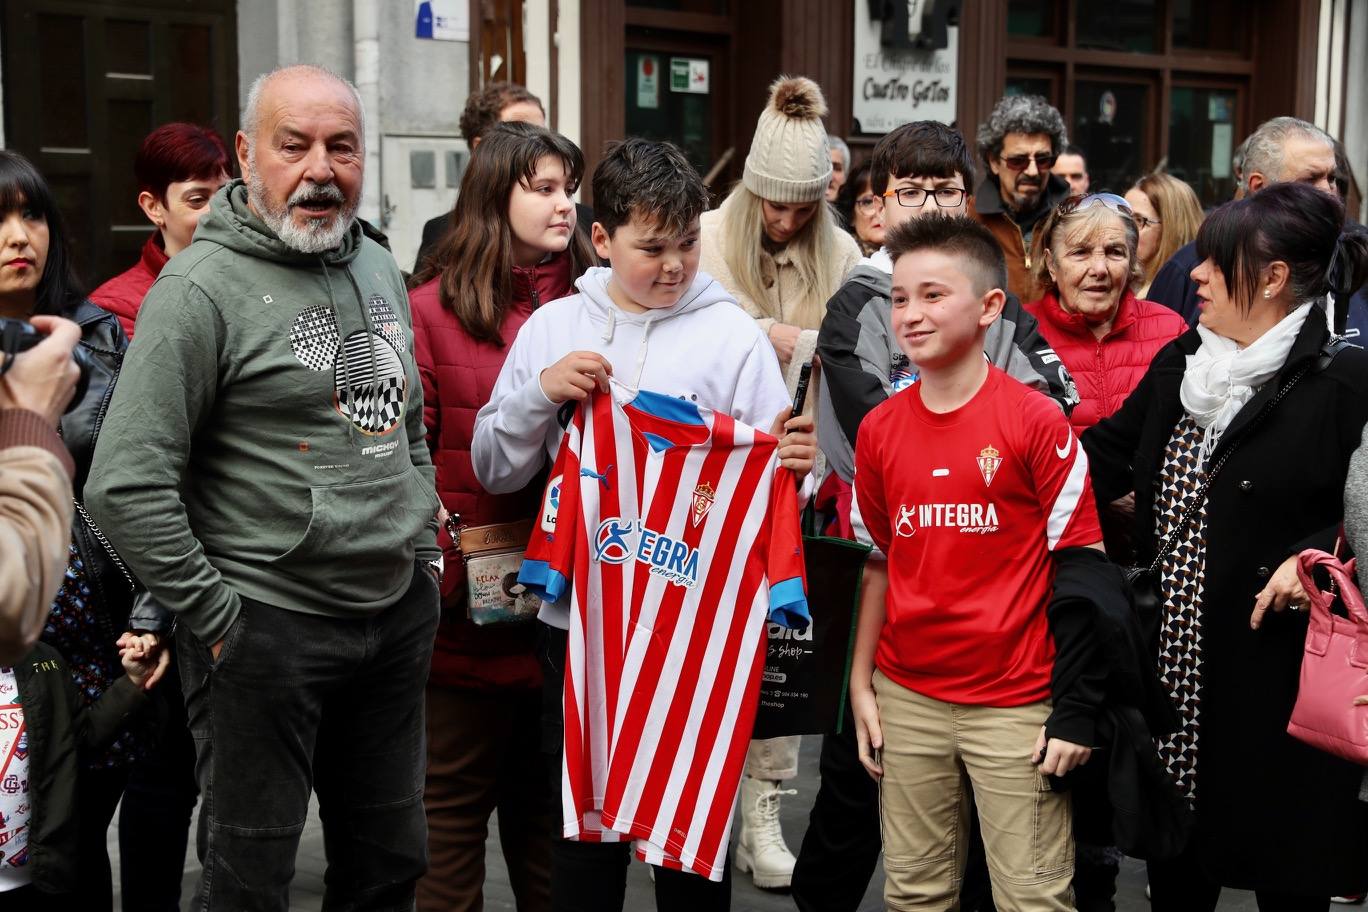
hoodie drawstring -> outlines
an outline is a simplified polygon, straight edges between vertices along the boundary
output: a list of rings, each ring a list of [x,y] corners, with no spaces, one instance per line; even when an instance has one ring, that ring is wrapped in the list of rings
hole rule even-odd
[[[655,318],[653,314],[644,322],[642,336],[638,349],[635,377],[632,384],[633,388],[640,388],[641,375],[644,371],[647,355],[649,334],[655,322]],[[612,318],[610,315],[610,327]]]
[[[607,325],[601,337],[602,341],[606,344],[611,343],[614,337],[616,320],[616,307],[610,306],[606,309],[607,313]]]

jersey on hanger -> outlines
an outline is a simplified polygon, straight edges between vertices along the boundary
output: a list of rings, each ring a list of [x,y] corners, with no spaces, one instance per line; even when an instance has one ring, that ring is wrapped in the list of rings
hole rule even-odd
[[[562,806],[565,837],[591,842],[635,838],[637,855],[644,860],[722,880],[734,804],[757,704],[768,619],[790,628],[808,624],[796,486],[790,472],[777,466],[777,440],[721,414],[662,394],[632,390],[614,382],[610,393],[596,392],[578,407],[560,448],[519,580],[549,600],[572,597],[565,678]]]

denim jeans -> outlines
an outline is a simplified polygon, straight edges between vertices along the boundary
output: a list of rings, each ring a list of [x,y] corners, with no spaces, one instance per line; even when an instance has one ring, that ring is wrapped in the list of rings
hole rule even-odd
[[[183,624],[176,635],[201,797],[197,850],[203,870],[191,908],[203,912],[286,912],[298,843],[307,818],[310,790],[318,794],[327,864],[323,910],[411,910],[416,882],[426,869],[426,830],[422,802],[425,757],[423,701],[438,613],[438,589],[431,575],[417,565],[408,592],[390,608],[368,618],[338,619],[290,611],[247,600],[226,635],[218,660]]]

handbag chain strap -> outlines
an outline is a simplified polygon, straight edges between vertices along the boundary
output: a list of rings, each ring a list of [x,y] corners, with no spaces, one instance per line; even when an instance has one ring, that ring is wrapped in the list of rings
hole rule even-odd
[[[1186,529],[1202,505],[1211,485],[1237,447],[1306,374],[1311,366],[1309,362],[1295,374],[1288,381],[1248,424],[1237,439],[1232,441],[1220,458],[1207,473],[1205,480],[1194,494],[1178,523],[1164,540],[1147,572],[1151,574],[1157,573],[1161,563],[1175,547],[1179,537]]]

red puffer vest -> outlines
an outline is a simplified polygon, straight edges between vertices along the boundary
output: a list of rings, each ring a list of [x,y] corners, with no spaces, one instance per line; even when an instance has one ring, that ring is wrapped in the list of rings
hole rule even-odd
[[[127,270],[105,282],[90,295],[90,299],[101,308],[115,315],[129,340],[133,338],[136,315],[146,294],[169,259],[162,245],[160,232],[154,230],[143,246],[139,261]]]
[[[502,326],[503,347],[474,340],[466,333],[455,316],[440,303],[437,278],[410,291],[416,358],[422,378],[427,439],[435,468],[437,491],[444,506],[470,526],[533,517],[543,488],[538,481],[516,494],[496,495],[485,492],[474,475],[470,453],[477,411],[488,401],[512,340],[535,307],[572,292],[571,257],[566,252],[530,269],[514,269],[515,294]],[[436,637],[429,681],[440,686],[491,690],[512,687],[540,687],[541,676],[534,652],[535,624],[476,626],[466,618],[466,578],[462,561],[443,530],[438,539],[445,552],[445,571],[442,586],[442,619]]]
[[[1175,311],[1154,302],[1139,299],[1128,290],[1120,303],[1111,331],[1099,340],[1080,316],[1065,312],[1052,292],[1024,307],[1039,320],[1040,331],[1062,360],[1077,384],[1080,401],[1071,414],[1071,424],[1078,434],[1117,411],[1145,374],[1155,354],[1169,342],[1187,330],[1187,324]]]

